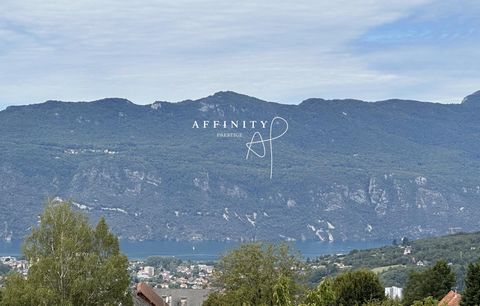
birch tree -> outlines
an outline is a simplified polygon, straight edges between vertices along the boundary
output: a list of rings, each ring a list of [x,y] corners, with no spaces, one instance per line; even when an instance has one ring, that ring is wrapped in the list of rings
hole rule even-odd
[[[13,274],[8,277],[4,294],[2,305],[59,305],[63,306],[78,305],[132,305],[132,300],[128,292],[129,278],[127,271],[128,262],[126,257],[120,253],[118,239],[110,232],[104,218],[100,219],[95,229],[90,226],[85,215],[72,209],[69,202],[48,201],[37,226],[33,228],[31,234],[26,238],[23,248],[23,252],[30,265],[27,278]]]

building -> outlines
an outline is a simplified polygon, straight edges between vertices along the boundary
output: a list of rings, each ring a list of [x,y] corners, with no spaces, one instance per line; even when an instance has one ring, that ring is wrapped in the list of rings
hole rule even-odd
[[[0,257],[0,259],[1,263],[6,265],[10,265],[17,260],[15,259],[17,258],[10,256],[3,256],[5,257]]]
[[[201,306],[208,296],[213,290],[207,289],[173,289],[157,288],[152,289],[155,291],[157,295],[161,296],[168,306]]]
[[[168,306],[165,302],[161,297],[157,295],[153,289],[145,283],[139,283],[136,289],[136,293],[133,300],[135,306]]]
[[[385,288],[385,295],[390,298],[393,299],[402,299],[403,297],[403,288],[395,287],[397,286],[391,286],[393,287],[389,287]]]
[[[212,274],[214,269],[214,266],[202,264],[199,264],[198,266],[199,270],[204,272],[208,274]]]
[[[150,276],[154,276],[154,267],[150,266],[145,266],[143,269],[146,274]]]
[[[137,273],[137,277],[142,280],[147,280],[153,277],[154,275],[154,267],[149,266],[145,266],[138,272]]]
[[[461,295],[459,293],[452,291],[451,291],[441,300],[440,301],[438,305],[441,306],[460,306],[461,299]]]

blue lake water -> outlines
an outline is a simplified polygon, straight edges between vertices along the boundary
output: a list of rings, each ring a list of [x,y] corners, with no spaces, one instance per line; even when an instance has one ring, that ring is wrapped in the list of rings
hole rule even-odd
[[[241,243],[229,242],[207,241],[198,242],[182,241],[149,241],[135,242],[121,241],[121,250],[131,259],[143,259],[149,256],[174,256],[182,259],[204,261],[217,259],[228,250],[239,245]],[[303,242],[290,242],[289,244],[301,253],[302,257],[306,257],[314,258],[323,255],[330,254],[347,253],[354,249],[366,249],[379,247],[388,245],[392,242],[386,241],[344,241],[334,242],[307,241]],[[21,242],[16,241],[9,243],[0,242],[0,256],[19,256],[21,253]]]

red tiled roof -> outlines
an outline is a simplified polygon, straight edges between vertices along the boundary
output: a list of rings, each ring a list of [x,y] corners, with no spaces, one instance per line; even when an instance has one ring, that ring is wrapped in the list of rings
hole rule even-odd
[[[450,291],[439,303],[438,305],[441,306],[460,306],[461,296],[460,294],[453,291]]]
[[[159,296],[154,292],[152,288],[145,283],[139,283],[137,286],[137,295],[141,297],[152,306],[167,306],[167,305],[160,296]]]

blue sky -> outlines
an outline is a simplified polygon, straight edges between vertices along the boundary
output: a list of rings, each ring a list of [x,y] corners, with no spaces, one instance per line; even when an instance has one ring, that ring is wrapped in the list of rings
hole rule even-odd
[[[142,105],[159,100],[176,101],[207,96],[217,91],[232,90],[272,101],[294,104],[311,97],[334,98],[355,98],[373,101],[391,98],[401,98],[457,104],[465,96],[480,89],[480,3],[476,0],[447,0],[435,1],[419,0],[387,1],[383,0],[239,1],[216,0],[134,1],[115,0],[45,1],[1,0],[0,5],[0,108],[10,105],[36,103],[51,99],[71,101],[87,101],[107,97],[124,97]]]

